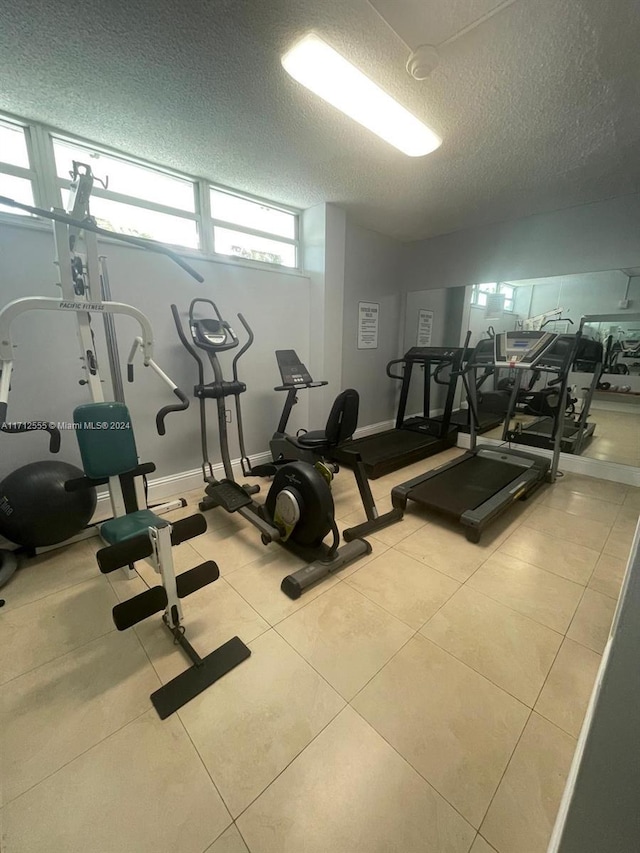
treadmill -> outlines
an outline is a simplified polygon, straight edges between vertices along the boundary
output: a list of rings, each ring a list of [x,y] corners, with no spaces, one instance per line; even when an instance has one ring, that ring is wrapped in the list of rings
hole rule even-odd
[[[479,434],[489,431],[501,425],[504,418],[504,411],[500,406],[493,410],[485,403],[495,396],[490,392],[486,396],[480,392],[482,387],[489,378],[493,378],[495,387],[496,373],[494,367],[488,366],[484,372],[476,379],[476,413],[475,432]],[[461,408],[452,412],[450,419],[451,425],[458,428],[458,432],[471,433],[471,415],[469,406],[466,408]],[[462,358],[461,373],[465,371],[467,363],[474,350],[469,350],[465,343],[465,351]],[[438,416],[433,420],[439,420],[444,416]],[[467,342],[470,337],[470,332],[467,337]]]
[[[402,358],[393,360],[387,364],[386,371],[389,377],[401,382],[401,391],[395,427],[372,435],[350,440],[337,448],[331,456],[338,462],[353,468],[360,458],[368,478],[375,479],[456,445],[459,426],[451,423],[451,419],[458,376],[461,368],[464,348],[428,347],[411,347]],[[423,367],[422,398],[422,414],[407,418],[406,411],[412,375],[416,367]],[[446,388],[444,411],[441,417],[431,417],[431,380]],[[400,373],[393,372],[397,365],[403,366]],[[448,378],[442,378],[448,369]]]
[[[536,418],[528,424],[517,424],[514,428],[506,419],[503,432],[503,440],[513,441],[519,444],[554,450],[556,422],[559,418],[560,440],[560,451],[577,455],[587,446],[595,432],[596,423],[588,421],[592,399],[601,377],[603,366],[603,348],[601,343],[581,337],[576,350],[574,369],[592,373],[591,383],[586,387],[581,410],[578,414],[568,415],[563,411],[554,417],[547,414]],[[526,392],[522,392],[516,404],[516,411],[528,414],[536,414],[535,408],[528,405]],[[550,382],[550,386],[557,385],[561,380],[562,363],[557,362],[558,376]],[[562,408],[562,397],[555,395],[558,407]],[[547,359],[547,367],[553,368],[552,359]]]
[[[497,334],[494,340],[480,342],[468,362],[465,383],[469,394],[472,419],[471,450],[451,462],[397,486],[392,491],[392,506],[404,511],[409,500],[449,517],[462,524],[469,542],[478,542],[484,529],[518,500],[526,498],[546,481],[553,482],[556,477],[560,451],[560,429],[555,430],[555,444],[552,459],[509,448],[476,445],[475,419],[477,410],[475,396],[477,370],[491,364],[496,368],[510,368],[516,376],[509,403],[508,417],[513,413],[523,372],[534,368],[547,373],[550,369],[545,363],[552,365],[551,372],[556,373],[558,363],[562,364],[563,376],[560,393],[566,395],[567,379],[579,337],[542,331],[509,331]]]

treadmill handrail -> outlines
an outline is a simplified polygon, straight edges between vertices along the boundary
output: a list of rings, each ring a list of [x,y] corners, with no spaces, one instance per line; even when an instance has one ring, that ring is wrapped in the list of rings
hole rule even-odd
[[[386,366],[386,373],[389,378],[396,379],[401,381],[405,378],[403,374],[396,374],[391,372],[392,367],[397,364],[406,364],[404,357],[397,359],[391,360]]]

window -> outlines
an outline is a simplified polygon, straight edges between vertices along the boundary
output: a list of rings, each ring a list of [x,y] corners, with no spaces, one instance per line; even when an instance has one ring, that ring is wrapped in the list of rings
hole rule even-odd
[[[248,199],[217,188],[210,188],[210,202],[213,225],[214,252],[289,267],[297,267],[298,241],[298,218],[296,214],[258,201]]]
[[[296,269],[299,262],[299,211],[216,186],[204,179],[176,173],[87,141],[77,140],[63,133],[12,116],[0,116],[0,194],[20,202],[46,208],[62,206],[68,209],[73,162],[89,165],[95,178],[91,195],[90,210],[100,226],[107,230],[160,241],[178,247]],[[29,215],[14,208],[0,205],[0,214]]]
[[[34,205],[33,182],[34,174],[31,168],[25,128],[17,124],[0,121],[0,194],[29,205]],[[14,208],[0,205],[0,211],[29,216],[27,212]]]
[[[515,287],[504,283],[494,283],[483,283],[474,285],[472,291],[472,297],[471,304],[478,307],[485,307],[487,304],[487,295],[498,293],[504,295],[504,311],[514,312],[514,301]]]
[[[68,189],[74,160],[90,165],[96,178],[92,192],[90,208],[99,225],[105,229],[191,248],[200,248],[197,221],[194,182],[108,154],[91,147],[53,137],[57,182],[62,192],[63,206],[67,207]],[[106,187],[100,185],[100,181],[106,182]]]

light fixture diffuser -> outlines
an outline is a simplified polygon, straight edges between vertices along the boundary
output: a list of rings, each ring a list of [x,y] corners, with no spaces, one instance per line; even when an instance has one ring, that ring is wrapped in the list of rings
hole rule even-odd
[[[423,156],[438,148],[443,142],[433,131],[385,92],[364,74],[315,34],[308,34],[282,56],[281,61],[284,68],[293,78],[332,105],[407,155],[413,157]]]

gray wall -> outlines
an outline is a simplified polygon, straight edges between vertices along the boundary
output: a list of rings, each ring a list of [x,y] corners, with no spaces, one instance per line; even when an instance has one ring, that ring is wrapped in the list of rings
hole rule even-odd
[[[178,340],[169,308],[172,301],[185,310],[194,296],[213,298],[242,338],[236,314],[241,311],[255,332],[255,344],[241,362],[241,373],[249,388],[243,399],[244,421],[249,453],[257,453],[268,449],[268,439],[275,428],[284,397],[271,390],[280,380],[274,353],[277,348],[295,348],[303,360],[309,359],[309,277],[201,259],[191,261],[206,280],[200,286],[166,258],[137,249],[107,242],[99,248],[107,256],[113,299],[135,305],[150,317],[156,337],[156,361],[189,396],[196,379],[195,364]],[[74,406],[88,400],[88,392],[77,385],[81,375],[73,318],[67,315],[32,312],[15,322],[16,365],[9,402],[9,420],[46,419],[70,422]],[[187,412],[174,415],[167,421],[167,435],[161,438],[155,433],[154,418],[158,408],[175,399],[153,372],[144,370],[139,362],[135,385],[124,388],[133,417],[140,457],[156,462],[159,477],[200,467],[198,418],[195,400]],[[0,306],[15,298],[36,294],[58,296],[51,231],[3,224],[0,228]],[[49,456],[44,434],[15,436],[0,436],[0,476],[29,461]],[[117,321],[121,359],[126,360],[137,325],[127,317]],[[78,457],[74,435],[65,433],[60,458],[77,464]],[[292,429],[308,425],[308,401],[302,399],[291,422]],[[218,461],[215,409],[211,406],[211,455]],[[101,320],[97,316],[93,324],[101,353]],[[229,367],[233,353],[222,355],[223,364]],[[106,355],[101,362],[103,373],[107,377]],[[232,456],[238,456],[236,443],[232,441]]]
[[[347,219],[344,285],[344,306],[342,331],[336,329],[335,348],[342,347],[342,388],[355,387],[360,393],[359,426],[366,426],[394,418],[397,395],[396,383],[387,378],[385,370],[387,363],[403,352],[402,327],[404,314],[402,257],[406,247],[397,241],[361,227]],[[358,305],[360,301],[380,303],[380,314],[377,349],[357,350]]]
[[[335,342],[340,341],[343,325],[343,310],[345,279],[346,214],[341,208],[330,204],[321,204],[302,212],[302,229],[304,248],[304,267],[310,278],[309,344],[310,352],[308,368],[314,379],[328,381],[328,386],[304,393],[308,398],[309,423],[314,430],[324,426],[332,401],[341,389],[342,373],[342,348]]]
[[[465,288],[451,288],[414,291],[407,293],[404,323],[402,353],[417,345],[419,313],[421,309],[433,311],[433,320],[431,346],[460,346],[463,320]],[[411,385],[406,410],[406,415],[421,414],[423,410],[423,371],[415,368],[412,373]],[[436,410],[443,406],[446,393],[444,387],[431,384],[431,409]]]
[[[327,391],[302,396],[291,422],[291,429],[323,423],[331,400],[342,387],[356,387],[361,393],[360,427],[392,419],[399,389],[385,374],[385,365],[413,343],[416,309],[422,297],[408,297],[408,291],[424,292],[482,281],[507,280],[639,265],[640,196],[635,195],[406,245],[358,226],[333,205],[319,205],[303,215],[306,276],[200,259],[192,261],[203,273],[207,283],[199,287],[165,258],[110,243],[106,244],[114,298],[130,302],[149,314],[156,331],[158,361],[180,385],[191,391],[195,366],[177,342],[168,307],[172,300],[185,307],[196,294],[214,296],[225,314],[245,313],[256,332],[256,345],[244,360],[243,371],[250,388],[244,399],[248,449],[252,454],[266,451],[283,399],[271,390],[279,379],[273,351],[277,348],[295,348],[315,376],[331,381]],[[46,417],[55,420],[69,420],[74,406],[88,398],[77,382],[81,378],[72,321],[67,317],[33,314],[16,322],[17,361],[10,401],[10,420]],[[140,375],[134,393],[129,395],[142,457],[156,460],[160,477],[199,467],[197,409],[175,417],[163,440],[155,434],[152,415],[168,400],[166,390],[154,376]],[[0,303],[29,294],[57,295],[51,232],[3,223],[0,227]],[[48,456],[43,435],[0,436],[0,474],[34,458]],[[358,301],[380,302],[379,344],[377,350],[357,350]],[[447,298],[434,307],[443,318],[442,337],[453,343],[461,307]],[[119,322],[122,356],[126,355],[135,324],[125,318]],[[73,436],[64,435],[63,456],[71,461],[78,459]],[[95,322],[98,345],[102,339],[100,321]]]
[[[449,287],[487,281],[503,281],[637,266],[640,262],[639,224],[640,220],[640,194],[634,194],[596,203],[517,220],[449,234],[408,245],[406,274],[404,284],[406,290]]]
[[[540,284],[518,286],[517,291],[522,300],[531,306],[530,317],[561,307],[564,309],[563,316],[569,316],[577,324],[584,314],[619,313],[622,321],[627,313],[640,310],[640,277],[631,278],[627,297],[630,301],[629,309],[619,309],[619,301],[623,299],[627,290],[627,276],[617,269],[590,276],[581,279],[577,276],[558,277],[556,281]]]

